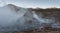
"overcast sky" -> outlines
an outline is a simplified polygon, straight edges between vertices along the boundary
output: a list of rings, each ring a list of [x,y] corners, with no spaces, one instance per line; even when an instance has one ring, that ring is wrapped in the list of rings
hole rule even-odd
[[[42,8],[51,7],[55,6],[56,7],[60,7],[60,0],[0,0],[0,6],[7,5],[5,4],[12,3],[18,6],[23,7],[38,7]]]

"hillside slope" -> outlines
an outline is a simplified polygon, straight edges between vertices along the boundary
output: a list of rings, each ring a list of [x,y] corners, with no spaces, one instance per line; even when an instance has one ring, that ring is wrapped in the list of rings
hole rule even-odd
[[[59,18],[60,14],[60,9],[56,8],[50,9],[43,9],[39,8],[35,9],[31,8],[24,8],[16,6],[12,4],[9,4],[5,6],[0,8],[0,32],[5,31],[3,32],[8,32],[21,31],[28,31],[38,29],[36,30],[41,30],[43,27],[43,31],[45,27],[49,27],[58,29],[59,27],[60,29],[60,16]]]

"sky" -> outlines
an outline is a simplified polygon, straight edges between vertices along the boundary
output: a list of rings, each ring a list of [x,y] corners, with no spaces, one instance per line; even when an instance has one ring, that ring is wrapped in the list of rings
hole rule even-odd
[[[34,8],[36,7],[45,8],[52,7],[56,7],[60,8],[60,0],[0,0],[0,6],[3,6],[9,4],[14,4],[21,7],[32,8],[30,7]]]

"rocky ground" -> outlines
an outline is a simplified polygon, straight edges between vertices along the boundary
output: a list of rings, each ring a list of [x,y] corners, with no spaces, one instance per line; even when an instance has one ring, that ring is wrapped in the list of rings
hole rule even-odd
[[[12,4],[6,6],[1,8],[0,10],[1,11],[3,12],[1,13],[0,22],[1,25],[2,25],[0,29],[1,30],[0,33],[60,33],[60,8],[47,8],[47,9],[42,9],[42,8],[35,8],[34,10],[33,8],[21,8],[21,7],[17,7],[17,6],[12,5]],[[13,17],[10,17],[10,16],[13,16]],[[1,21],[2,21],[2,24],[1,24]],[[8,23],[8,22],[11,22],[11,23]],[[13,19],[14,21],[11,20]],[[4,16],[3,18],[2,16]],[[3,22],[2,20],[4,20]],[[4,24],[5,22],[6,24]],[[17,21],[16,18],[17,18]],[[4,19],[7,19],[7,20]],[[9,20],[9,21],[6,21]],[[13,11],[11,12],[11,11]],[[11,15],[9,16],[9,15]],[[2,20],[1,19],[2,18]],[[41,28],[41,27],[43,27]],[[24,30],[22,31],[22,30]],[[11,19],[10,18],[11,18]],[[11,21],[12,21],[12,22]],[[4,24],[4,25],[3,24]],[[3,26],[3,27],[2,26]],[[10,29],[11,28],[11,29]],[[20,31],[21,30],[21,31]],[[4,32],[5,31],[5,32]]]
[[[43,14],[43,18],[55,17],[53,18],[55,18],[55,22],[58,23],[60,23],[60,16],[59,18],[60,14],[60,9],[52,8],[54,9],[39,9],[41,8],[35,9],[29,8],[29,10],[34,11],[38,13],[39,13],[39,12]],[[55,28],[49,27],[45,27],[40,30],[36,29],[32,30],[27,30],[22,32],[18,31],[10,32],[13,33],[60,33],[60,28]],[[2,32],[5,33],[9,33],[7,32]]]
[[[30,8],[30,10],[36,11],[38,14],[39,12],[43,14],[43,18],[45,18],[54,17],[55,19],[55,23],[60,23],[60,9],[54,8],[41,9],[40,8],[34,9]],[[48,27],[44,27],[46,28],[42,28],[41,30],[36,29],[34,30],[30,30],[22,32],[12,32],[15,33],[60,33],[60,28],[56,28]]]
[[[56,28],[46,27],[44,29],[38,30],[37,29],[33,30],[23,31],[24,32],[17,31],[11,33],[60,33],[60,28]],[[7,32],[1,32],[4,33],[9,33]]]

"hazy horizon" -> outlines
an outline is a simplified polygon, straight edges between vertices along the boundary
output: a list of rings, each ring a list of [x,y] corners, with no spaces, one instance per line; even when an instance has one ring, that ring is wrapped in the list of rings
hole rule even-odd
[[[8,4],[14,4],[21,7],[28,8],[33,8],[38,7],[42,8],[55,7],[60,8],[60,3],[59,5],[60,1],[60,0],[0,0],[0,7]]]

